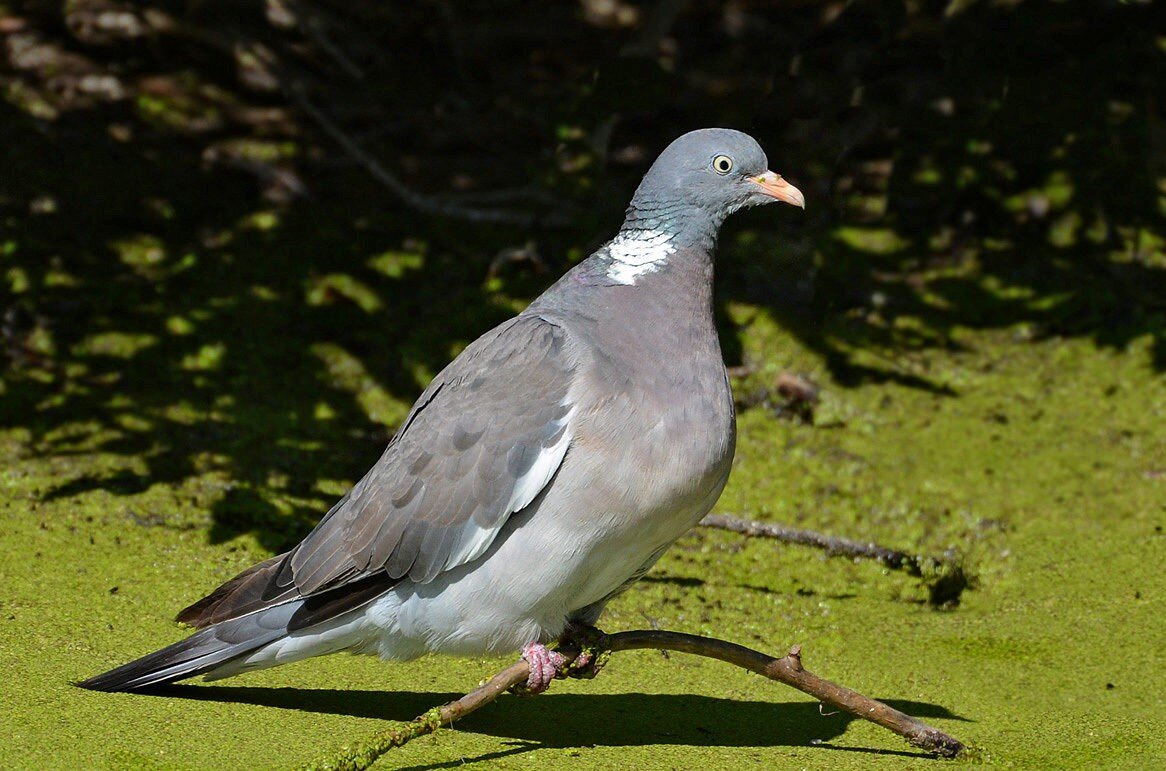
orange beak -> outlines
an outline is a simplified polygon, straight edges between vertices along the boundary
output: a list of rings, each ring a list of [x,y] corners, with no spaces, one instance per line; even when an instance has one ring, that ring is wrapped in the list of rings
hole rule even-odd
[[[765,194],[775,199],[805,209],[805,198],[800,190],[786,181],[779,175],[771,171],[767,171],[762,174],[748,178],[753,182],[760,186]]]

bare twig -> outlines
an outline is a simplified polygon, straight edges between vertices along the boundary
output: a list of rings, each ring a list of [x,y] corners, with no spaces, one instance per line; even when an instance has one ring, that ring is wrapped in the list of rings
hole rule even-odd
[[[156,10],[143,11],[142,18],[153,34],[179,36],[230,54],[244,66],[240,69],[251,74],[254,85],[264,90],[280,89],[356,162],[407,206],[422,213],[459,219],[471,222],[509,224],[527,227],[535,225],[562,226],[569,224],[567,219],[555,213],[542,215],[496,208],[475,208],[447,199],[424,195],[412,190],[368,153],[343,129],[309,98],[304,84],[288,72],[271,49],[245,37],[203,28]]]
[[[934,607],[949,608],[958,605],[964,590],[975,585],[974,576],[969,574],[960,563],[952,559],[921,556],[893,549],[871,542],[861,542],[811,531],[787,527],[779,524],[762,522],[724,514],[708,514],[698,524],[707,527],[727,530],[748,536],[773,538],[783,542],[810,546],[825,550],[829,555],[876,560],[885,566],[900,570],[921,579],[928,592],[928,603]]]
[[[565,225],[564,219],[553,214],[541,217],[532,214],[500,209],[467,207],[454,202],[420,194],[410,189],[355,142],[335,123],[308,99],[302,88],[292,88],[288,90],[294,101],[347,153],[367,170],[369,174],[392,192],[407,206],[423,213],[456,218],[473,222],[510,224],[528,226],[536,224],[553,225]]]
[[[788,543],[817,547],[832,555],[873,559],[889,567],[903,570],[914,576],[922,576],[922,566],[927,558],[881,546],[872,542],[861,542],[811,531],[792,528],[773,523],[762,522],[724,514],[708,514],[698,523],[702,526],[727,530],[749,536],[773,538]]]
[[[364,70],[350,58],[344,50],[332,40],[329,34],[329,27],[333,25],[324,12],[305,3],[295,3],[291,8],[293,16],[300,29],[311,38],[353,79],[362,80],[367,76]]]
[[[794,645],[786,656],[778,658],[723,640],[667,631],[638,630],[598,636],[586,650],[592,660],[607,652],[643,649],[662,649],[688,653],[721,660],[794,687],[829,705],[882,726],[904,737],[912,745],[944,757],[956,757],[965,746],[953,737],[885,704],[824,679],[803,668],[799,646]],[[491,702],[508,689],[526,682],[530,673],[527,661],[519,661],[498,673],[484,684],[460,699],[430,710],[409,723],[402,729],[379,732],[361,746],[343,750],[331,759],[308,767],[319,771],[357,771],[367,768],[388,751],[421,736],[430,734]],[[567,658],[569,666],[584,651],[575,643],[565,643],[558,648]]]
[[[668,36],[689,0],[657,0],[641,26],[636,38],[621,50],[620,55],[624,57],[654,57],[658,54],[661,41]]]

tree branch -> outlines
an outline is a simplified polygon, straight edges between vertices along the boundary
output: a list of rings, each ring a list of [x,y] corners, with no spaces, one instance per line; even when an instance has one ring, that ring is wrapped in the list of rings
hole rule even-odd
[[[890,568],[902,570],[912,576],[922,578],[929,591],[929,603],[935,606],[957,606],[963,590],[973,585],[973,579],[956,560],[917,555],[893,549],[871,542],[862,542],[805,530],[723,514],[708,514],[698,523],[702,526],[727,530],[748,536],[773,538],[783,542],[810,546],[825,550],[828,555],[872,559]]]
[[[361,147],[308,98],[303,88],[285,84],[285,88],[295,102],[321,129],[374,178],[412,209],[427,214],[455,218],[473,222],[510,224],[528,227],[538,224],[560,226],[568,223],[562,216],[552,213],[542,216],[503,209],[469,207],[450,200],[421,194],[413,191]]]
[[[595,637],[589,646],[581,647],[576,642],[564,642],[558,649],[568,660],[567,669],[585,651],[592,662],[608,652],[644,649],[672,650],[721,660],[801,690],[822,702],[884,727],[902,736],[912,745],[946,758],[953,758],[964,750],[964,745],[953,737],[887,705],[815,675],[802,666],[800,645],[794,645],[786,656],[778,658],[723,640],[669,631],[637,630]],[[506,690],[525,683],[529,675],[529,664],[521,660],[496,674],[484,684],[461,698],[420,715],[401,729],[378,732],[361,746],[344,749],[331,758],[306,767],[315,771],[358,771],[365,769],[390,750],[421,736],[431,734],[493,701]]]
[[[543,215],[500,208],[479,208],[461,204],[453,200],[419,193],[410,188],[369,153],[338,124],[310,99],[302,79],[294,76],[269,47],[243,36],[204,28],[154,9],[142,11],[141,19],[153,34],[178,36],[232,55],[240,66],[241,77],[246,74],[252,86],[260,90],[280,90],[350,157],[406,206],[423,214],[446,217],[479,223],[493,223],[532,227],[537,225],[561,227],[570,224],[567,218],[553,211]]]
[[[727,530],[749,536],[774,538],[783,542],[811,546],[822,549],[832,555],[873,559],[889,567],[903,570],[914,576],[922,576],[922,566],[926,558],[881,546],[872,542],[861,542],[808,530],[797,529],[774,523],[762,522],[725,514],[708,514],[698,523],[702,526]]]

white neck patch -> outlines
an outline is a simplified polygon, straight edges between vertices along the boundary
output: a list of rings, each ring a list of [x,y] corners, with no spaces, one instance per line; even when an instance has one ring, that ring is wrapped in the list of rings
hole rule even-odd
[[[667,258],[676,251],[670,234],[653,230],[642,230],[627,234],[620,233],[606,246],[612,261],[606,271],[607,277],[620,284],[633,285],[639,277],[662,268]]]

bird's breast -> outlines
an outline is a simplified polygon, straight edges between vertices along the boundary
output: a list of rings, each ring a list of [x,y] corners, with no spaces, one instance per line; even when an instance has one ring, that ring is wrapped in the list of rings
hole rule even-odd
[[[678,537],[710,508],[726,482],[735,446],[735,415],[707,290],[712,274],[685,272],[683,262],[651,274],[651,286],[606,288],[590,305],[560,318],[570,332],[578,368],[568,398],[574,405],[571,445],[554,486],[604,521],[602,533],[619,533],[630,527],[645,539],[662,543]]]
[[[592,487],[606,515],[632,520],[641,519],[659,520],[669,537],[677,537],[710,508],[726,482],[735,447],[735,423],[732,398],[718,353],[717,357],[687,368],[666,366],[630,366],[622,371],[622,388],[608,390],[587,409],[581,409],[568,460],[583,463],[588,477],[596,481]],[[607,378],[601,368],[593,376]]]

